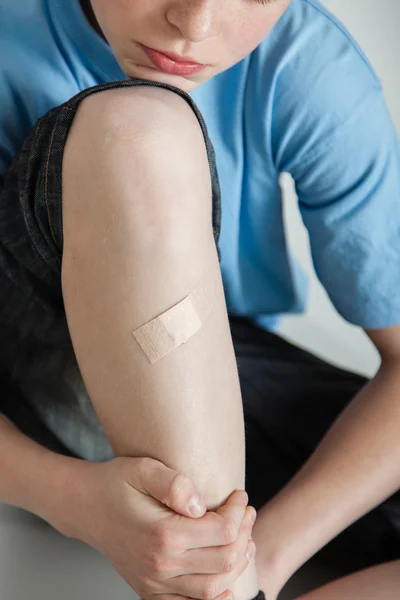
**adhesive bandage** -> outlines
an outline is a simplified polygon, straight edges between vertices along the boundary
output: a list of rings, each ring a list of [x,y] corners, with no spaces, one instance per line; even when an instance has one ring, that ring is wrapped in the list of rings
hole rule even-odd
[[[206,318],[211,311],[212,307],[209,303],[203,287],[200,284],[192,293],[183,300],[165,312],[134,331],[133,335],[151,364],[153,364],[189,340],[202,326]]]

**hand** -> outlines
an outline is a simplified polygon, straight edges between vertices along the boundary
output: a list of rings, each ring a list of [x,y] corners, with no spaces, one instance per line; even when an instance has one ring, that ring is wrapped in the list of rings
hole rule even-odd
[[[186,598],[204,600],[225,599],[233,595],[226,593],[250,564],[244,553],[249,549],[256,547],[250,540],[253,525],[251,517],[257,513],[253,507],[246,507],[248,498],[244,491],[236,490],[216,512],[206,512],[205,502],[200,498],[203,507],[198,519],[189,512],[189,500],[197,491],[189,478],[151,458],[117,458],[106,463],[80,463],[80,475],[76,483],[81,489],[78,501],[70,501],[68,523],[58,527],[64,534],[84,541],[104,555],[133,589],[144,600],[176,600],[176,595],[182,600]]]

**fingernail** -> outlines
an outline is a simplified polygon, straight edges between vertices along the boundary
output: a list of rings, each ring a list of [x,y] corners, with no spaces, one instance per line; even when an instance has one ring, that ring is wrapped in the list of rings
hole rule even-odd
[[[248,494],[245,492],[244,491],[243,498],[243,502],[245,506],[248,504],[248,499],[249,501]]]
[[[251,519],[252,521],[253,526],[255,522],[257,517],[257,513],[254,508],[252,514]]]
[[[189,510],[193,516],[198,516],[202,515],[203,511],[202,508],[200,504],[200,498],[197,496],[193,496],[189,504]]]
[[[256,553],[256,549],[254,545],[246,552],[246,558],[249,560],[251,560],[255,554]]]

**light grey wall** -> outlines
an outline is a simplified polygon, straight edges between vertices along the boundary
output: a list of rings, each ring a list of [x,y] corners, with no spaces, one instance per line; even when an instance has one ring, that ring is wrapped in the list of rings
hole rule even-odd
[[[281,329],[283,335],[294,342],[315,352],[331,362],[367,375],[373,375],[379,364],[379,356],[363,331],[348,324],[337,314],[315,276],[309,251],[308,236],[302,223],[297,207],[297,200],[291,178],[285,174],[282,178],[285,202],[285,214],[290,246],[311,277],[310,298],[307,312],[304,316],[286,318]],[[400,34],[400,0],[323,0],[323,4],[341,20],[355,38],[371,62],[383,85],[388,106],[398,132],[400,133]]]

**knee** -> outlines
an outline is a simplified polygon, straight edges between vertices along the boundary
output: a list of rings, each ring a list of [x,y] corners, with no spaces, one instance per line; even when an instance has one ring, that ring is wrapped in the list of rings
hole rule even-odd
[[[103,141],[96,150],[100,151],[105,148],[109,151],[129,148],[130,154],[141,156],[152,146],[148,159],[152,158],[158,151],[162,152],[167,149],[171,152],[194,143],[204,146],[201,130],[195,114],[186,101],[178,94],[162,88],[141,86],[128,88],[118,88],[96,93],[84,99],[78,108],[73,127],[76,136],[94,141]]]
[[[211,227],[211,181],[205,142],[197,117],[185,100],[176,94],[167,90],[143,86],[134,88],[121,88],[97,93],[86,98],[80,105],[70,131],[64,155],[63,174],[63,188],[71,198],[86,193],[87,218],[91,218],[90,199],[95,193],[96,211],[101,203],[114,213],[118,213],[147,235],[157,239],[162,231],[164,240],[169,236],[175,240],[177,231],[192,231],[189,222],[195,221],[198,226],[201,219]],[[79,191],[75,188],[79,180]]]

